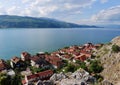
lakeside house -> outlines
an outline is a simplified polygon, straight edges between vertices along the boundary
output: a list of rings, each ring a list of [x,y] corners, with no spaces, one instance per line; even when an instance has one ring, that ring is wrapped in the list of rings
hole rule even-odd
[[[20,58],[19,58],[15,56],[11,59],[10,64],[12,68],[17,68],[15,67],[19,68],[23,66],[24,66]]]
[[[38,68],[41,67],[42,63],[43,65],[43,60],[39,57],[35,55],[30,58],[31,66],[34,66]]]
[[[29,61],[31,56],[28,52],[22,52],[21,55],[21,60],[24,61]]]
[[[53,71],[51,70],[45,70],[47,71],[39,72],[39,73],[26,76],[25,77],[23,81],[22,79],[22,84],[24,85],[28,85],[32,83],[34,83],[40,80],[47,80],[53,75]]]
[[[45,60],[51,64],[54,68],[60,68],[62,65],[62,59],[58,57],[55,55],[46,55],[45,58]]]
[[[3,72],[7,71],[7,70],[9,67],[6,62],[2,59],[0,59],[0,73]]]
[[[57,54],[57,56],[63,59],[68,60],[73,60],[71,61],[76,62],[76,60],[79,60],[83,62],[88,59],[90,59],[92,55],[92,51],[95,50],[97,49],[95,48],[97,48],[102,45],[94,45],[91,43],[86,43],[88,44],[84,44],[83,46],[72,46],[65,48],[64,48],[60,50],[59,49],[59,54]]]
[[[36,55],[35,55],[30,58],[30,62],[31,66],[33,66],[38,68],[42,67],[40,68],[48,68],[49,67],[49,63],[45,60],[45,57],[41,56],[38,54]]]

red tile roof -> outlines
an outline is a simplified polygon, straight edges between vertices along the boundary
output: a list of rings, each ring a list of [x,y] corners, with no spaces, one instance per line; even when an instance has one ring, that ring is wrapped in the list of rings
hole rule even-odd
[[[78,60],[84,61],[92,56],[90,55],[92,54],[82,53],[78,56],[75,56],[75,59],[80,59]]]
[[[32,61],[36,62],[40,60],[41,58],[37,56],[34,56],[30,58]]]
[[[8,66],[5,61],[1,59],[0,62],[0,71],[1,71],[8,68]]]
[[[53,71],[51,70],[45,70],[47,71],[39,72],[39,73],[27,76],[27,78],[28,80],[38,78],[44,79],[46,77],[47,78],[53,75]]]
[[[62,61],[59,57],[52,55],[53,56],[49,55],[46,55],[45,58],[45,60],[52,64],[53,65],[58,66],[56,67],[60,67],[61,63],[62,65]]]
[[[20,58],[19,58],[15,56],[16,57],[14,57],[10,60],[15,63],[19,62],[20,60]]]
[[[22,54],[25,58],[26,57],[31,55],[27,52],[22,52]]]

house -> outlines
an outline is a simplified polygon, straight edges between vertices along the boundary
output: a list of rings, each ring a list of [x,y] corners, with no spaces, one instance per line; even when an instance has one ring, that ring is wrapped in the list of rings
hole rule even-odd
[[[31,56],[28,52],[22,52],[21,55],[21,60],[24,61],[29,61]]]
[[[15,56],[15,57],[12,58],[10,62],[10,64],[12,68],[18,67],[22,66],[20,64],[20,58],[19,58]]]
[[[43,59],[45,59],[45,53],[43,52],[39,52],[35,55]]]
[[[34,56],[30,58],[31,66],[39,67],[43,67],[43,69],[46,65],[47,67],[47,64],[45,60],[43,58],[36,55],[34,55]]]
[[[42,62],[42,59],[41,58],[37,56],[34,56],[30,58],[31,64],[31,66],[34,66],[39,67],[41,62]]]
[[[45,60],[51,64],[54,68],[60,68],[62,64],[62,59],[57,56],[53,55],[46,55],[45,58]]]
[[[39,72],[39,73],[26,76],[25,75],[25,79],[23,81],[22,79],[22,84],[25,85],[26,85],[30,84],[34,82],[34,83],[40,80],[47,80],[53,75],[53,71],[51,70],[45,70],[47,71]]]
[[[0,72],[8,71],[6,70],[9,68],[5,61],[2,59],[0,59]]]
[[[74,58],[75,60],[79,60],[83,62],[87,59],[91,58],[91,54],[84,53],[86,54],[82,53],[78,56],[75,56]]]

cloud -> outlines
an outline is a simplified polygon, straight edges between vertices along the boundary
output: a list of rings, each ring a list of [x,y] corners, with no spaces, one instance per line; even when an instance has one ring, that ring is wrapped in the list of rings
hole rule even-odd
[[[6,14],[19,15],[27,16],[42,17],[55,17],[65,14],[65,15],[68,14],[67,16],[68,16],[74,13],[75,14],[82,13],[82,9],[87,7],[87,8],[91,7],[91,5],[96,1],[94,0],[75,0],[77,1],[73,0],[22,0],[21,2],[18,0],[13,0],[12,2],[13,2],[17,3],[13,5],[12,3],[11,5],[11,1],[12,0],[8,0],[7,2],[6,0],[4,4],[9,3],[9,4],[7,7],[5,4],[3,8],[0,8],[1,9],[5,9],[0,11],[1,14],[5,14],[6,12]]]
[[[101,3],[105,3],[109,1],[107,0],[101,0]]]
[[[91,20],[95,22],[108,23],[117,23],[115,24],[120,23],[120,5],[118,6],[112,7],[108,9],[105,10],[101,10],[98,14],[92,16]]]

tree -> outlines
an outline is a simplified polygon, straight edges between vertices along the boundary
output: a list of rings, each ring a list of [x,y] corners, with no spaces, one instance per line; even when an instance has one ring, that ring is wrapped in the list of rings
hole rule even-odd
[[[9,76],[5,74],[1,73],[0,76],[0,85],[22,85],[21,82],[21,76],[19,75],[18,74],[13,77]]]
[[[73,72],[77,70],[76,66],[72,64],[70,64],[66,67],[65,72]]]
[[[79,67],[85,70],[87,70],[87,67],[85,62],[81,62],[80,60],[76,60],[76,63],[79,64]]]
[[[96,61],[92,61],[89,68],[89,71],[93,73],[100,73],[103,69],[104,68],[100,65],[99,61],[95,60]]]
[[[11,84],[7,84],[10,85],[22,85],[21,82],[21,76],[20,75],[16,75],[12,78],[11,79]]]
[[[117,45],[113,45],[112,47],[112,51],[115,52],[119,52],[120,51],[120,47]]]

